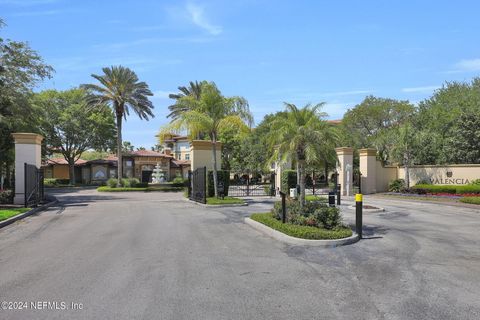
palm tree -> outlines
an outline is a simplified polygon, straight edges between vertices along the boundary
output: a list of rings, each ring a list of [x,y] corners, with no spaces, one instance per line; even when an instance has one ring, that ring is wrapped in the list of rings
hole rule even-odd
[[[169,106],[168,108],[170,112],[167,116],[167,118],[172,118],[172,120],[177,120],[181,113],[183,113],[189,110],[189,107],[183,104],[178,104],[177,101],[186,96],[190,96],[198,100],[200,99],[202,84],[206,81],[197,82],[190,81],[188,87],[182,86],[178,87],[179,93],[173,94],[169,94],[169,98],[176,100],[175,104]]]
[[[323,160],[326,153],[331,154],[329,151],[338,139],[338,135],[328,122],[323,119],[328,115],[320,111],[324,103],[313,105],[308,104],[302,108],[298,108],[293,104],[285,103],[286,108],[286,112],[278,116],[271,124],[271,129],[267,138],[271,145],[275,145],[276,152],[274,159],[279,157],[283,160],[294,158],[297,164],[297,172],[298,182],[300,186],[300,204],[303,208],[305,201],[305,167],[307,162],[312,163]]]
[[[130,109],[139,116],[140,119],[148,119],[155,116],[152,111],[154,107],[148,97],[153,95],[148,86],[145,82],[140,82],[135,72],[128,68],[121,66],[110,66],[102,69],[103,75],[92,74],[92,77],[96,79],[101,84],[86,84],[81,86],[88,91],[87,100],[88,107],[97,107],[106,104],[112,108],[116,116],[117,136],[118,182],[119,186],[122,175],[122,119],[129,115]]]
[[[161,144],[164,136],[174,132],[188,131],[189,137],[195,137],[200,133],[208,133],[212,146],[213,175],[215,196],[218,196],[217,165],[217,152],[216,147],[219,133],[223,130],[230,128],[235,128],[239,130],[250,130],[245,123],[246,121],[250,126],[254,120],[249,110],[248,102],[244,98],[238,97],[224,97],[214,83],[204,82],[201,85],[201,93],[199,99],[190,95],[186,95],[177,99],[177,105],[185,110],[179,113],[175,120],[172,120],[170,124],[162,127],[158,136]]]

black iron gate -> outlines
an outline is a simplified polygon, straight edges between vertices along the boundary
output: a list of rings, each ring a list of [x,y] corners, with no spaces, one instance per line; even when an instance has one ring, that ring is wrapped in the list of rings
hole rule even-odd
[[[236,174],[230,184],[228,192],[228,195],[234,197],[243,197],[266,196],[275,196],[275,173],[272,173],[268,176],[264,176],[260,175],[252,176],[247,174],[241,175]]]
[[[207,173],[206,167],[202,167],[204,168],[199,168],[193,171],[189,171],[189,184],[188,191],[189,199],[201,203],[206,204],[207,191],[206,188],[206,171]]]
[[[44,174],[43,169],[39,169],[34,165],[24,163],[24,176],[25,198],[24,203],[25,207],[36,207],[40,202],[44,200]]]
[[[335,189],[336,184],[333,177],[329,180],[327,176],[323,173],[315,171],[306,173],[305,186],[305,191],[306,195],[328,195],[328,193]]]
[[[354,194],[361,193],[362,193],[361,188],[361,180],[362,175],[360,171],[358,170],[354,170],[353,175],[353,190],[352,190]]]

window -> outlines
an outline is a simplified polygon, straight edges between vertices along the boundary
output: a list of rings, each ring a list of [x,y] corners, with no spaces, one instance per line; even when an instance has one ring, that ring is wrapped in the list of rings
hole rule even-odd
[[[190,160],[190,154],[185,154],[185,160]]]
[[[177,154],[177,159],[180,160],[181,160],[181,154]]]
[[[133,165],[133,161],[132,160],[129,160],[125,161],[125,166],[128,167],[132,167]]]

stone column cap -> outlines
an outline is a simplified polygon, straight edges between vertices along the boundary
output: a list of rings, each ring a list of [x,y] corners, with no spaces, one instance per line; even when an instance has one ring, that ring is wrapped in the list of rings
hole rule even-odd
[[[42,135],[33,133],[12,133],[12,135],[15,141],[15,144],[35,144],[40,145],[42,141],[44,138]]]
[[[373,148],[363,148],[358,150],[360,156],[376,156],[377,152],[377,149]]]
[[[201,150],[211,150],[212,148],[212,142],[209,140],[192,140],[190,143],[192,149]],[[223,143],[219,141],[217,141],[216,144],[217,148],[219,148],[221,149],[223,145]]]
[[[338,147],[340,148],[335,148],[337,155],[353,155],[353,151],[354,149],[350,147]]]

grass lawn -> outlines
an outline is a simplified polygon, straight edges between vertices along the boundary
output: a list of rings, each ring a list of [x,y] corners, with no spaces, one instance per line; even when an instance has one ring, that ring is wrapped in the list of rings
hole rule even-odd
[[[316,240],[327,239],[339,239],[348,237],[352,235],[352,230],[349,228],[343,228],[336,230],[330,230],[309,226],[303,226],[295,225],[287,223],[284,224],[280,221],[274,218],[271,213],[256,213],[252,214],[250,218],[265,225],[290,236],[306,239],[312,239]]]
[[[102,186],[97,188],[97,191],[102,192],[135,192],[133,191],[142,192],[153,192],[157,191],[162,192],[172,192],[183,191],[183,187],[117,187],[113,188],[106,186]]]
[[[460,202],[465,203],[480,205],[480,196],[478,197],[464,197],[459,200]]]
[[[241,199],[233,197],[230,197],[226,196],[228,197],[224,197],[224,199],[213,197],[211,197],[207,198],[207,204],[212,205],[234,204],[244,204],[245,202]]]
[[[329,200],[325,197],[323,197],[315,195],[306,195],[305,198],[306,201],[323,201],[327,202]]]
[[[0,209],[0,221],[2,221],[22,213],[26,212],[30,210],[30,208],[14,208],[10,209]]]

